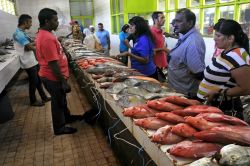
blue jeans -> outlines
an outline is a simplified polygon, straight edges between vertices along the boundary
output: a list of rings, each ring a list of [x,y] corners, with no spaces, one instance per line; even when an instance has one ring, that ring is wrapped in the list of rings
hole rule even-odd
[[[52,81],[45,78],[41,78],[42,81],[46,89],[50,94],[51,98],[51,104],[52,120],[54,133],[57,133],[64,130],[65,124],[65,116],[69,115],[68,109],[67,106],[66,93],[62,91],[62,86],[61,82],[57,81]]]

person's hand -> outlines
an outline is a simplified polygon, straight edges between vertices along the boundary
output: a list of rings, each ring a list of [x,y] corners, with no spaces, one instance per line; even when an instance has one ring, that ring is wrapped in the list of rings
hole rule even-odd
[[[71,92],[71,88],[69,84],[65,81],[63,81],[62,84],[62,90],[64,93],[68,93]]]
[[[128,52],[124,52],[119,54],[115,57],[124,57],[129,56],[129,53]]]
[[[60,36],[59,36],[58,39],[59,43],[60,42],[66,37]]]
[[[214,98],[218,97],[220,94],[218,91],[212,91],[210,92],[203,97],[206,99],[207,104],[210,104]]]

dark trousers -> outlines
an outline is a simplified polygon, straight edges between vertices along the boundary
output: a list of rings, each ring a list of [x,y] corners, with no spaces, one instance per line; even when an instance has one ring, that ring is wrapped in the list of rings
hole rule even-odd
[[[68,109],[67,106],[66,93],[62,91],[62,86],[61,82],[57,81],[52,81],[45,78],[41,78],[44,85],[46,89],[50,94],[51,98],[51,103],[52,121],[53,125],[54,133],[59,132],[64,130],[65,124],[65,117],[69,115]]]
[[[42,86],[42,83],[40,77],[38,76],[39,66],[40,65],[36,65],[32,67],[24,70],[27,72],[29,81],[29,91],[30,103],[32,103],[36,102],[37,98],[36,100],[36,94],[35,96],[36,89],[37,89],[40,95],[42,100],[45,100],[47,97]]]

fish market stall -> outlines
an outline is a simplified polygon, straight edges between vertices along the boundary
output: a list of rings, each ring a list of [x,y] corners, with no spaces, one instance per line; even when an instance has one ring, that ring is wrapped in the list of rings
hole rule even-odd
[[[126,165],[157,165],[161,166],[166,165],[201,165],[201,163],[208,163],[216,165],[223,164],[229,162],[235,163],[237,161],[231,161],[232,157],[225,160],[215,155],[223,152],[223,146],[236,143],[244,146],[236,148],[242,148],[250,145],[250,128],[246,122],[232,116],[224,115],[222,111],[215,107],[203,105],[199,102],[195,100],[186,99],[182,94],[176,93],[165,84],[161,84],[156,80],[144,76],[136,71],[125,66],[111,57],[106,57],[97,52],[90,52],[85,49],[83,45],[68,42],[64,40],[63,45],[70,60],[70,66],[74,73],[83,91],[88,97],[91,104],[96,109],[95,116],[103,127],[108,136],[110,144],[115,151],[122,162]],[[249,155],[248,150],[245,150],[245,155],[239,156],[237,162]],[[250,161],[244,160],[247,164]]]

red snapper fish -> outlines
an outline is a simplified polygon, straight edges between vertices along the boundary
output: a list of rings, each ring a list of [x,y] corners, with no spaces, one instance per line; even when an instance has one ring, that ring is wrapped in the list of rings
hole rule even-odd
[[[167,102],[166,102],[163,100],[151,100],[147,102],[147,106],[154,109],[161,111],[168,112],[180,109],[183,109],[183,107]]]
[[[230,124],[219,122],[210,122],[201,117],[192,117],[190,116],[185,118],[185,122],[194,127],[197,129],[201,130],[205,130],[215,127],[222,126],[226,126]]]
[[[203,113],[199,114],[195,117],[201,117],[207,120],[207,121],[214,122],[224,122],[232,125],[236,125],[249,126],[247,125],[249,124],[244,121],[238,118],[231,116],[222,114],[214,113]]]
[[[176,125],[172,127],[172,128],[171,132],[182,137],[186,137],[188,138],[193,137],[194,133],[198,132],[196,129],[185,123],[180,123]]]
[[[229,144],[233,143],[243,145],[250,145],[250,127],[246,126],[225,126],[221,127],[214,127],[209,130],[207,130],[195,133],[194,136],[195,138],[209,142],[213,142],[225,144]]]
[[[139,118],[144,118],[151,117],[156,116],[154,115],[158,112],[156,111],[152,109],[151,109],[145,105],[139,105],[141,106],[137,106],[126,108],[124,108],[123,115],[129,117],[138,119]]]
[[[156,130],[167,125],[172,125],[172,124],[160,119],[156,117],[147,117],[149,118],[135,119],[134,118],[135,125],[139,126],[143,128],[148,129]]]
[[[169,149],[168,152],[172,155],[180,157],[188,158],[197,159],[204,157],[208,157],[211,156],[220,151],[221,148],[222,147],[216,144],[203,142],[201,141],[182,141]]]
[[[165,120],[172,123],[176,124],[180,123],[185,122],[185,119],[181,116],[175,114],[171,112],[159,112],[161,113],[156,113],[155,116],[163,120]]]
[[[172,127],[168,125],[165,126],[160,128],[159,128],[153,135],[151,139],[152,142],[154,142],[165,145],[166,144],[174,144],[182,141],[184,138],[172,133],[171,131]]]
[[[197,105],[201,105],[201,102],[200,102],[196,100],[189,99],[178,96],[168,96],[170,97],[166,97],[164,100],[164,101],[169,102],[173,104],[175,104],[181,106],[188,106]]]
[[[195,116],[201,113],[216,113],[223,114],[223,113],[219,108],[211,106],[203,105],[197,105],[193,106],[189,106],[184,109],[180,110],[174,110],[173,113],[174,113],[181,116]]]

